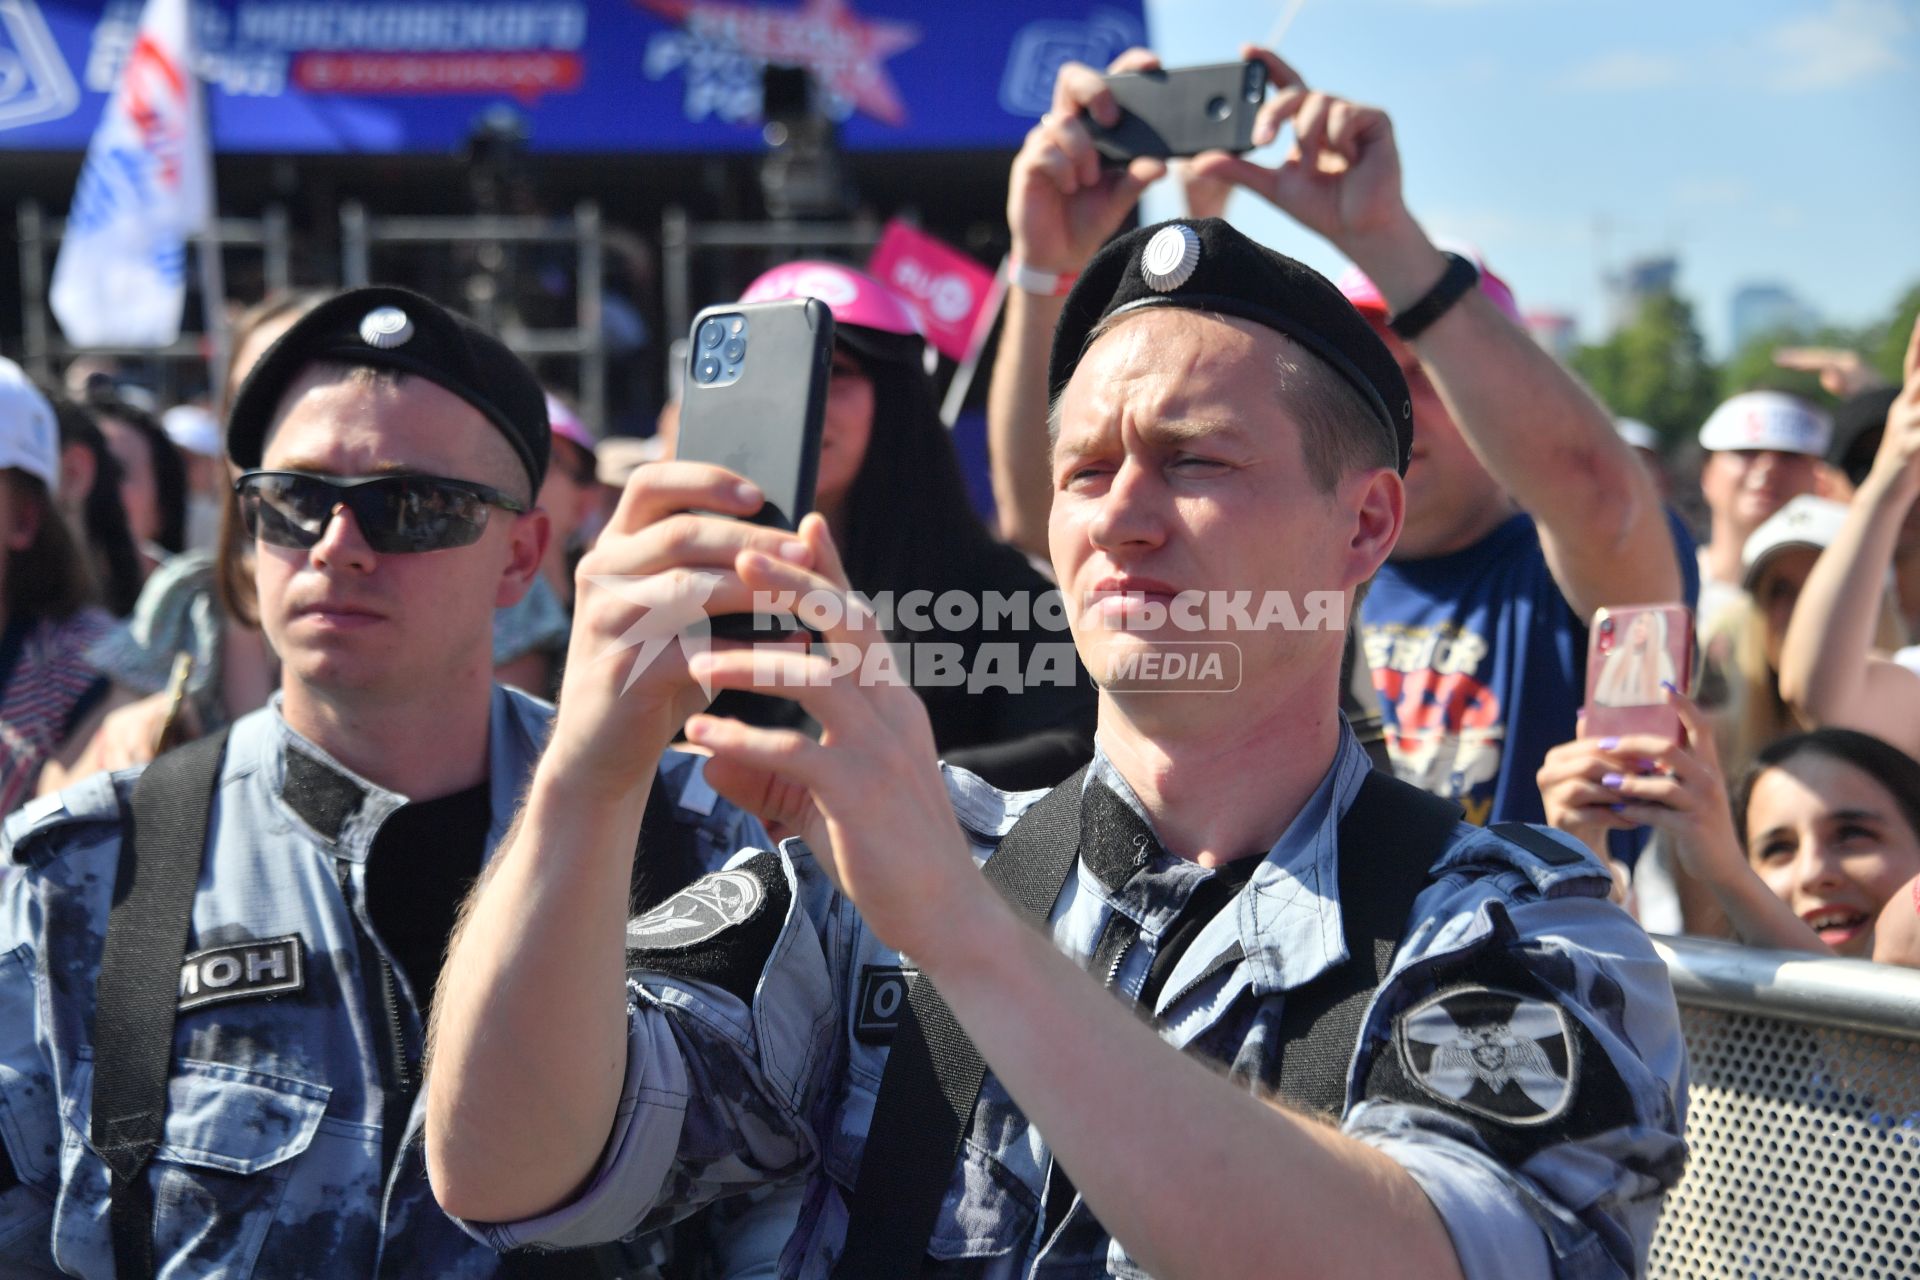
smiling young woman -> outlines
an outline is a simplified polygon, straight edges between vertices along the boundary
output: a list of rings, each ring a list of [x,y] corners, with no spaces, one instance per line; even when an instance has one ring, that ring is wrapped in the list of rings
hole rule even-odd
[[[1687,732],[1682,743],[1645,735],[1575,741],[1553,750],[1539,775],[1544,804],[1554,825],[1590,840],[1590,832],[1645,824],[1666,836],[1684,871],[1707,887],[1738,938],[1753,945],[1838,955],[1920,967],[1920,876],[1920,762],[1877,737],[1833,727],[1783,737],[1763,747],[1729,792],[1710,725],[1697,703],[1672,691],[1667,696]]]
[[[1912,886],[1920,876],[1920,763],[1879,739],[1850,730],[1827,728],[1784,739],[1763,750],[1734,797],[1735,818],[1745,853],[1756,874],[1826,946],[1841,955],[1908,963],[1920,962],[1920,957],[1898,957],[1878,945],[1878,922],[1888,910],[1912,912]]]

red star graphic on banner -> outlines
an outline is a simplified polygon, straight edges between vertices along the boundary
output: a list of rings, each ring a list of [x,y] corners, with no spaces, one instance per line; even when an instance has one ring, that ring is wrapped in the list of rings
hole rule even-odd
[[[886,59],[920,42],[921,30],[912,24],[860,18],[844,0],[809,0],[797,11],[740,3],[719,3],[712,0],[636,0],[644,8],[699,35],[733,45],[744,54],[770,64],[806,67],[824,89],[854,104],[859,111],[893,126],[905,123],[906,112],[896,87],[882,65]]]

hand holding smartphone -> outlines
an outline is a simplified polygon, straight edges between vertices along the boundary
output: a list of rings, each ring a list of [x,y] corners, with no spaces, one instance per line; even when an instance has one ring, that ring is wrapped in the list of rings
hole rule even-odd
[[[706,307],[694,318],[687,347],[676,457],[720,465],[755,483],[767,499],[751,521],[792,531],[812,508],[833,343],[833,317],[825,304],[812,297]],[[714,618],[715,637],[759,640],[790,633],[795,627],[757,628],[752,614]]]
[[[1639,605],[1599,609],[1590,630],[1585,717],[1587,737],[1616,737],[1643,733],[1678,743],[1683,737],[1678,713],[1667,703],[1664,683],[1690,694],[1694,657],[1694,630],[1690,611],[1681,605]]]
[[[1110,162],[1123,164],[1136,157],[1176,158],[1218,149],[1240,154],[1251,149],[1254,124],[1268,85],[1267,68],[1263,62],[1251,61],[1182,68],[1115,73],[1103,77],[1122,113],[1115,126],[1103,126],[1089,116],[1086,121],[1097,150]]]

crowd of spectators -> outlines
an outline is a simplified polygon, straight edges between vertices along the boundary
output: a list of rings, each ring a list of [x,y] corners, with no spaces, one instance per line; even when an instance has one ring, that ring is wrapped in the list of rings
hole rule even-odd
[[[466,324],[398,291],[271,298],[237,317],[230,379],[210,404],[167,406],[92,360],[54,388],[0,359],[0,809],[6,813],[0,1014],[27,1020],[0,1036],[0,1271],[31,1255],[84,1275],[126,1258],[107,1176],[41,1150],[25,1097],[73,1082],[23,1064],[74,1043],[70,1026],[33,1032],[29,989],[59,929],[92,929],[91,971],[107,929],[48,868],[67,840],[111,888],[118,845],[54,829],[110,826],[140,767],[187,742],[211,739],[270,774],[308,748],[326,771],[286,789],[288,850],[365,836],[340,868],[285,891],[348,900],[388,942],[385,1036],[327,1049],[363,1070],[375,1159],[314,1145],[342,1187],[435,1219],[406,1229],[366,1206],[328,1209],[338,1249],[388,1249],[440,1274],[487,1274],[494,1248],[604,1243],[590,1274],[774,1274],[818,1274],[848,1235],[847,1206],[807,1184],[808,1163],[842,1161],[768,1120],[786,1063],[734,1080],[705,1046],[790,1035],[728,952],[699,952],[686,992],[621,998],[618,984],[511,950],[575,927],[543,899],[574,892],[530,852],[474,900],[477,936],[440,977],[459,907],[495,846],[542,837],[624,850],[576,933],[626,932],[630,959],[694,880],[722,868],[753,901],[846,893],[866,916],[820,926],[867,962],[860,970],[825,942],[812,981],[841,983],[867,1018],[880,972],[942,961],[936,925],[892,902],[831,777],[794,783],[809,744],[848,752],[847,724],[887,724],[894,758],[927,774],[879,772],[861,801],[909,828],[949,797],[976,858],[986,858],[1021,811],[1006,796],[1117,771],[1158,816],[1179,811],[1174,755],[1142,764],[1118,744],[1179,739],[1178,716],[1104,693],[1094,675],[1025,690],[930,684],[858,707],[756,689],[722,654],[701,669],[722,692],[705,717],[642,684],[677,713],[661,741],[566,717],[616,699],[585,678],[623,629],[596,582],[731,565],[746,585],[847,584],[868,598],[1084,590],[1075,555],[1231,533],[1210,523],[1208,484],[1267,462],[1191,454],[1124,415],[1114,463],[1086,440],[1087,398],[1155,384],[1113,353],[1146,331],[1126,292],[1182,287],[1104,276],[1158,160],[1103,167],[1085,123],[1116,110],[1100,74],[1072,65],[1012,165],[1008,214],[1014,269],[988,400],[993,522],[971,509],[910,304],[852,266],[789,263],[752,283],[745,300],[821,296],[838,318],[814,516],[797,534],[693,515],[751,511],[709,473],[654,460],[625,475],[593,424],[503,351],[420,378],[336,353],[377,306],[396,310],[416,343],[465,343]],[[1855,387],[1837,415],[1777,390],[1742,391],[1697,425],[1707,527],[1690,531],[1667,498],[1685,485],[1644,425],[1616,418],[1520,327],[1517,291],[1474,251],[1431,242],[1402,203],[1391,125],[1381,113],[1310,89],[1269,53],[1276,94],[1259,127],[1297,137],[1281,167],[1216,152],[1182,165],[1193,254],[1242,252],[1218,214],[1233,190],[1267,201],[1351,255],[1333,322],[1221,293],[1191,304],[1220,352],[1286,335],[1265,367],[1299,427],[1314,503],[1343,501],[1351,475],[1405,475],[1356,499],[1353,546],[1372,538],[1337,650],[1287,650],[1236,696],[1243,718],[1299,669],[1338,671],[1342,725],[1372,726],[1375,764],[1498,833],[1537,823],[1569,836],[1520,868],[1544,883],[1584,845],[1611,899],[1647,929],[1920,968],[1920,324],[1899,387]],[[1419,1121],[1380,1119],[1413,1095],[1361,1078],[1357,1155],[1328,1156],[1327,1190],[1398,1215],[1415,1183],[1439,1211],[1463,1275],[1504,1274],[1466,1238],[1478,1222],[1529,1259],[1553,1231],[1633,1271],[1669,1168],[1647,1155],[1638,1197],[1614,1186],[1572,1212],[1548,1155],[1538,1157],[1524,1231],[1475,1198],[1518,1194],[1483,1154],[1434,1156]],[[1588,733],[1589,631],[1597,610],[1659,604],[1689,609],[1693,660],[1651,698],[1673,713],[1673,735]],[[1060,1139],[1074,1178],[1019,1185],[1062,1252],[1104,1222],[1093,1252],[1184,1273],[1184,1246],[1097,1142]],[[647,1036],[685,1039],[678,1088],[750,1092],[759,1111],[723,1122],[694,1109],[659,1213],[607,1207],[608,1190],[661,1176],[620,1058]],[[424,479],[481,494],[469,540],[403,541],[349,485],[384,430],[414,452],[360,485]],[[617,824],[592,828],[590,804],[564,815],[533,771],[556,699],[573,796],[629,747],[655,783]],[[980,1184],[943,1209],[933,1252],[955,1275],[1019,1275],[1034,1253],[995,1235],[1000,1192]],[[1054,1134],[1077,1128],[1074,1098],[1056,1098],[956,976],[945,995],[1021,1104]],[[499,1066],[473,1020],[501,1018],[494,1041],[540,1046],[591,997],[616,1018],[607,1037]],[[1397,460],[1313,441],[1319,419],[1374,421],[1374,390],[1412,426]],[[360,675],[315,635],[377,615],[409,650]],[[1019,670],[1052,635],[1033,625],[995,634],[964,625],[882,638],[953,645],[967,668],[990,641],[1011,644]],[[205,884],[249,874],[223,832],[262,797],[223,782]],[[1215,871],[1246,852],[1158,822],[1134,841]],[[1193,1091],[1195,1115],[1262,1127],[1199,1072],[1150,1087]],[[1091,497],[1167,488],[1161,524],[1086,513]],[[1230,1213],[1207,1258],[1275,1247],[1259,1214]],[[1147,953],[1108,927],[1084,947],[1119,987]],[[820,871],[728,859],[790,835],[819,847]],[[460,1093],[449,1102],[422,1087],[429,1032],[446,1035]],[[233,937],[197,936],[196,952],[304,931],[291,908]],[[1448,1254],[1431,1218],[1399,1219],[1408,1261]],[[1673,1137],[1683,1086],[1655,1119],[1637,1096],[1637,1143]],[[1088,1014],[1087,1042],[1134,1053],[1133,1028]],[[401,839],[465,850],[445,866],[407,862]],[[538,1098],[509,1123],[468,1096]],[[1334,358],[1297,333],[1351,323]],[[1124,577],[1095,590],[1153,596],[1168,584]],[[1465,283],[1417,325],[1406,321],[1456,275]],[[1044,995],[1049,1016],[1082,1016],[1069,994]],[[269,479],[318,474],[319,498]],[[836,1050],[862,1072],[865,1030]],[[1202,933],[1182,910],[1150,931]],[[219,1018],[192,1045],[219,1059]],[[1307,528],[1291,510],[1272,515],[1279,537]],[[805,982],[769,961],[762,987]],[[1189,338],[1158,310],[1167,352]],[[1012,1271],[963,1265],[1010,1251]],[[1082,361],[1114,379],[1087,392]],[[475,1162],[512,1168],[479,1187]],[[1328,1208],[1328,1232],[1365,1227]],[[1135,49],[1114,70],[1158,66]],[[678,1001],[686,1022],[646,1022]]]

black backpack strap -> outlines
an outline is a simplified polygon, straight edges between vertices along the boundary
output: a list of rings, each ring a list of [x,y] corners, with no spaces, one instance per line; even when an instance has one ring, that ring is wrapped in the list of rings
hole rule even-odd
[[[931,982],[922,977],[913,981],[890,1049],[853,1194],[845,1246],[834,1274],[837,1280],[916,1276],[921,1272],[929,1239],[986,1072],[984,1062]],[[984,874],[1024,918],[1044,924],[1078,857],[1081,801],[1087,770],[1083,767],[1022,815],[985,864]]]
[[[130,821],[125,823],[96,992],[94,1081],[89,1135],[110,1169],[110,1223],[116,1277],[137,1280],[154,1275],[152,1190],[143,1172],[162,1139],[181,971],[190,929],[191,912],[204,859],[210,810],[228,737],[224,731],[157,757],[134,786]]]
[[[1378,987],[1384,982],[1407,925],[1414,899],[1430,880],[1430,875],[1462,814],[1460,807],[1376,770],[1369,773],[1340,824],[1337,837],[1339,894],[1348,959],[1288,996],[1280,1019],[1282,1055],[1279,1093],[1289,1104],[1337,1120],[1344,1110],[1347,1076],[1364,1016]]]

